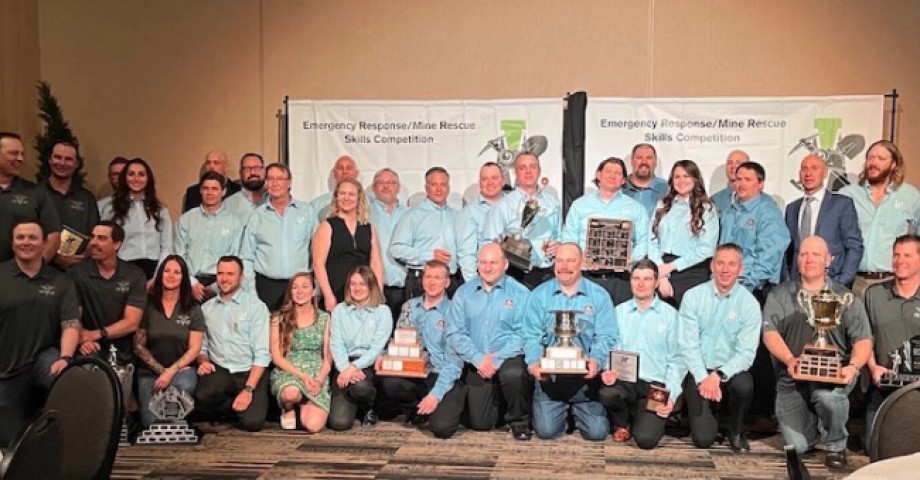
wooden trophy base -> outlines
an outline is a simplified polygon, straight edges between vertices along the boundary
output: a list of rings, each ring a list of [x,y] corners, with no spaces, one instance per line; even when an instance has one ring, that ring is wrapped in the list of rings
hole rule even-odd
[[[585,375],[588,373],[587,360],[583,358],[581,349],[578,347],[546,347],[546,356],[540,359],[541,374],[572,374]]]
[[[428,353],[424,350],[419,357],[383,356],[381,364],[381,369],[376,372],[377,375],[413,378],[425,378],[429,375],[428,360]]]
[[[847,383],[842,374],[842,368],[839,355],[836,348],[832,346],[822,348],[810,344],[806,345],[797,365],[793,377],[796,380],[845,385]]]

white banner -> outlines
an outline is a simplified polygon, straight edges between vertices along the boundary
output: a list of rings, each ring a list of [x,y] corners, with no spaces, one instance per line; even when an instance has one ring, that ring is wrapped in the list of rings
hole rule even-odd
[[[655,146],[659,157],[657,176],[667,179],[674,161],[690,158],[700,166],[710,195],[726,186],[724,163],[729,152],[738,149],[746,151],[752,160],[762,164],[766,171],[765,192],[775,196],[781,206],[802,195],[796,186],[800,161],[810,150],[823,155],[831,172],[828,184],[843,175],[853,182],[864,164],[865,148],[883,136],[884,96],[715,98],[662,98],[658,99],[608,98],[591,98],[587,106],[585,153],[585,184],[591,186],[597,165],[605,158],[616,156],[628,161],[631,150],[636,143],[649,143]]]
[[[375,172],[386,166],[399,173],[402,186],[400,197],[405,200],[414,195],[413,202],[424,197],[424,172],[431,167],[442,166],[451,174],[451,193],[449,203],[458,208],[478,194],[478,171],[483,162],[496,160],[497,152],[492,149],[479,155],[491,140],[503,136],[506,148],[516,150],[524,137],[538,135],[547,136],[548,148],[541,158],[543,174],[558,193],[562,190],[562,145],[563,103],[561,99],[524,99],[520,100],[446,101],[319,101],[297,100],[289,102],[289,156],[293,179],[292,191],[295,198],[308,201],[332,189],[331,169],[336,159],[343,155],[350,155],[357,163],[362,184],[369,189]]]

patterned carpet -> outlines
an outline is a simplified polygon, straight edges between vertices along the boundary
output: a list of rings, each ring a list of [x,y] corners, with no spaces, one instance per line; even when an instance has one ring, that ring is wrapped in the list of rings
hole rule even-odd
[[[631,443],[623,444],[585,442],[577,433],[552,441],[516,442],[505,431],[477,432],[462,430],[448,441],[436,440],[430,433],[395,422],[382,422],[373,428],[358,427],[348,432],[326,432],[316,435],[282,431],[273,423],[259,433],[242,432],[227,426],[198,425],[206,433],[200,445],[172,446],[135,446],[119,448],[112,479],[211,479],[215,478],[260,479],[333,478],[338,479],[476,478],[489,479],[533,478],[574,479],[628,478],[737,479],[786,479],[784,458],[779,435],[752,441],[752,453],[744,455],[734,454],[726,445],[704,450],[695,449],[687,438],[665,437],[657,450],[641,451]],[[837,479],[867,463],[867,457],[849,453],[851,467],[848,471],[830,472],[823,466],[823,453],[805,457],[806,464],[814,479]]]

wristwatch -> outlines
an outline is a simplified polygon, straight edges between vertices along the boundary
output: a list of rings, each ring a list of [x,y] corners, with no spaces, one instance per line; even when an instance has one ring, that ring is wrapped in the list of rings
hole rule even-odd
[[[59,360],[63,360],[67,362],[67,363],[71,363],[73,359],[74,358],[70,355],[63,355],[59,357]]]
[[[108,332],[106,331],[105,327],[103,327],[99,329],[100,335],[100,340],[106,340],[108,336]]]
[[[243,389],[245,391],[251,394],[254,392],[254,388],[252,385],[246,384]]]
[[[729,378],[728,377],[725,373],[720,370],[716,370],[716,372],[720,379],[722,383],[723,383],[727,382]]]

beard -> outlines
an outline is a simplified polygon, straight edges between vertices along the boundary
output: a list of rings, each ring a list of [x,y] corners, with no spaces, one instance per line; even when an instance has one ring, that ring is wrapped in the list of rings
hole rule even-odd
[[[641,165],[634,171],[634,175],[641,180],[647,180],[651,178],[653,172],[650,166],[645,165]]]
[[[242,182],[243,187],[249,191],[256,191],[260,190],[264,187],[265,183],[265,179],[249,179],[251,180],[246,180]]]
[[[890,179],[891,176],[894,171],[894,164],[885,169],[878,169],[877,173],[871,173],[872,171],[868,169],[866,171],[866,180],[871,184],[877,184],[882,183]]]

